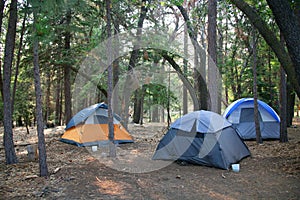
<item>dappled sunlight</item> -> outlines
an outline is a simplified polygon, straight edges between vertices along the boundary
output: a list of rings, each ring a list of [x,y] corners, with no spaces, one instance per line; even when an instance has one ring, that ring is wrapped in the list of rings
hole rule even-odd
[[[95,177],[96,181],[94,182],[98,187],[99,192],[103,194],[114,195],[120,195],[124,194],[124,187],[122,182],[116,182],[112,180],[107,180],[105,176],[104,180],[103,180],[97,177]]]
[[[207,195],[213,199],[220,200],[234,200],[237,198],[230,197],[229,195],[221,194],[225,192],[223,191],[221,191],[222,193],[214,191],[213,190],[208,188],[207,188],[204,184],[201,188],[203,192],[207,194]]]
[[[14,143],[17,147],[18,145],[20,146],[29,144],[33,144],[38,142],[38,137],[36,127],[29,127],[28,129],[29,133],[28,135],[26,127],[17,127],[13,128],[13,135]],[[64,131],[64,126],[56,126],[58,127],[45,129],[44,130],[45,139],[51,138],[55,135],[59,135],[63,133]],[[4,128],[2,126],[0,129],[0,141],[2,141],[4,132]]]

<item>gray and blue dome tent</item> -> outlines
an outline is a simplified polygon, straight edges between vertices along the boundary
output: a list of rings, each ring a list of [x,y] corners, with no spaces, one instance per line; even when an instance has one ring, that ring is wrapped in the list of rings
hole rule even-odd
[[[238,100],[237,100],[228,106],[226,110],[224,111],[223,115],[228,121],[232,123],[235,128],[242,139],[255,139],[256,135],[254,119],[254,98],[243,98]],[[261,135],[263,139],[280,139],[280,119],[278,115],[269,105],[262,101],[258,99],[258,106],[260,126],[261,131]]]
[[[153,160],[178,160],[190,163],[214,167],[224,169],[229,169],[231,164],[239,162],[242,159],[250,155],[249,149],[241,139],[229,122],[219,114],[209,111],[199,110],[201,111],[195,111],[185,115],[178,119],[171,125],[169,130],[161,140],[153,156]]]

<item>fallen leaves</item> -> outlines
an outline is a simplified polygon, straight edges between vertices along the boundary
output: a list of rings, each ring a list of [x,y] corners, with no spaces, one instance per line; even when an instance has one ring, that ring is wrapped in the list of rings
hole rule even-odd
[[[237,182],[240,185],[250,185],[254,182],[250,179],[245,182],[245,177],[250,177],[260,171],[259,176],[267,176],[271,173],[278,174],[282,177],[294,177],[299,178],[300,174],[300,133],[293,128],[289,135],[290,139],[288,143],[279,143],[279,141],[264,141],[263,145],[257,145],[255,141],[248,141],[246,142],[251,152],[252,156],[246,159],[241,162],[242,169],[241,173],[235,174],[217,169],[213,169],[202,167],[185,166],[177,165],[173,166],[173,170],[161,170],[156,172],[159,175],[147,173],[142,173],[138,175],[118,172],[107,168],[99,163],[86,149],[59,142],[58,140],[64,129],[57,127],[56,129],[46,129],[46,137],[47,159],[50,176],[46,179],[38,176],[39,170],[38,161],[28,162],[27,155],[21,152],[26,151],[26,146],[18,146],[19,151],[17,153],[20,163],[12,165],[5,165],[4,160],[4,150],[0,148],[0,183],[0,197],[6,199],[16,198],[21,197],[30,199],[37,198],[46,198],[55,199],[59,197],[62,198],[71,193],[77,192],[80,196],[84,190],[90,190],[91,185],[86,188],[82,187],[82,177],[89,176],[94,172],[98,173],[97,178],[94,182],[98,182],[98,190],[103,193],[108,193],[108,188],[114,186],[116,180],[122,182],[130,178],[137,183],[123,183],[124,187],[117,189],[114,194],[123,194],[129,192],[136,187],[140,190],[149,192],[148,197],[155,195],[159,197],[158,193],[151,193],[154,189],[168,191],[165,187],[180,189],[189,192],[191,188],[200,184],[205,185],[210,183],[203,181],[203,177],[198,170],[204,171],[208,173],[214,172],[218,172],[215,176],[211,173],[209,179],[212,183],[222,181],[224,184]],[[139,156],[146,155],[150,157],[159,141],[166,131],[160,125],[152,125],[136,126],[132,127],[132,134],[135,139],[135,143],[126,146],[133,156]],[[21,129],[17,129],[17,133],[15,137],[19,144],[25,144],[29,141],[34,142],[37,136],[33,128],[28,136],[25,130],[24,134]],[[123,149],[118,146],[119,159],[127,160],[129,157]],[[144,164],[140,162],[135,164],[139,167]],[[259,182],[261,177],[257,177],[257,185]],[[169,183],[169,185],[163,185],[160,183]],[[197,169],[189,172],[190,168]],[[198,188],[200,193],[204,189]],[[190,184],[184,184],[187,180]],[[184,170],[179,172],[179,168]],[[90,192],[89,195],[95,195]],[[223,195],[221,192],[217,195]],[[282,186],[286,185],[282,182]]]

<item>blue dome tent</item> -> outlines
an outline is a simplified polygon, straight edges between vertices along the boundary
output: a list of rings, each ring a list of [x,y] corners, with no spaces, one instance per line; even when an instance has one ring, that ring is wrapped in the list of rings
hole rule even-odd
[[[245,157],[249,156],[250,152],[245,144],[227,120],[219,114],[209,111],[195,111],[185,115],[177,120],[171,125],[169,130],[161,140],[153,156],[153,160],[178,160],[190,163],[214,167],[224,169],[229,169],[231,164],[236,163]]]
[[[243,98],[238,100],[237,100],[228,106],[223,115],[228,121],[232,123],[235,128],[242,139],[255,139],[256,135],[254,119],[254,98]],[[258,99],[258,106],[260,126],[261,131],[261,135],[263,139],[279,139],[280,135],[280,119],[278,115],[269,105],[262,101]]]

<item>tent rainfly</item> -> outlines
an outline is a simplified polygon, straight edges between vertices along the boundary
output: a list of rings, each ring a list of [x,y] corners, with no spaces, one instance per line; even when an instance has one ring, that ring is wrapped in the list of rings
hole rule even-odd
[[[230,169],[231,164],[239,162],[242,159],[250,155],[250,152],[248,148],[227,120],[215,112],[199,110],[201,111],[195,111],[185,115],[178,119],[171,125],[169,130],[161,140],[153,156],[154,160],[174,160],[184,161],[190,163],[214,167],[224,169]]]
[[[94,145],[107,144],[109,140],[108,135],[108,116],[107,105],[103,103],[99,103],[86,108],[80,111],[70,120],[65,129],[65,133],[61,137],[60,141],[67,143],[72,144],[79,146],[90,146]],[[121,118],[115,114],[113,115],[114,133],[114,143],[124,143],[133,142],[133,139],[124,127],[120,123]]]
[[[223,116],[231,122],[236,129],[238,133],[242,139],[255,139],[256,135],[254,117],[254,98],[243,98],[238,100],[237,100],[228,106],[226,110],[224,111]],[[263,139],[280,139],[280,119],[278,115],[269,105],[262,101],[258,99],[258,106],[261,135]]]

